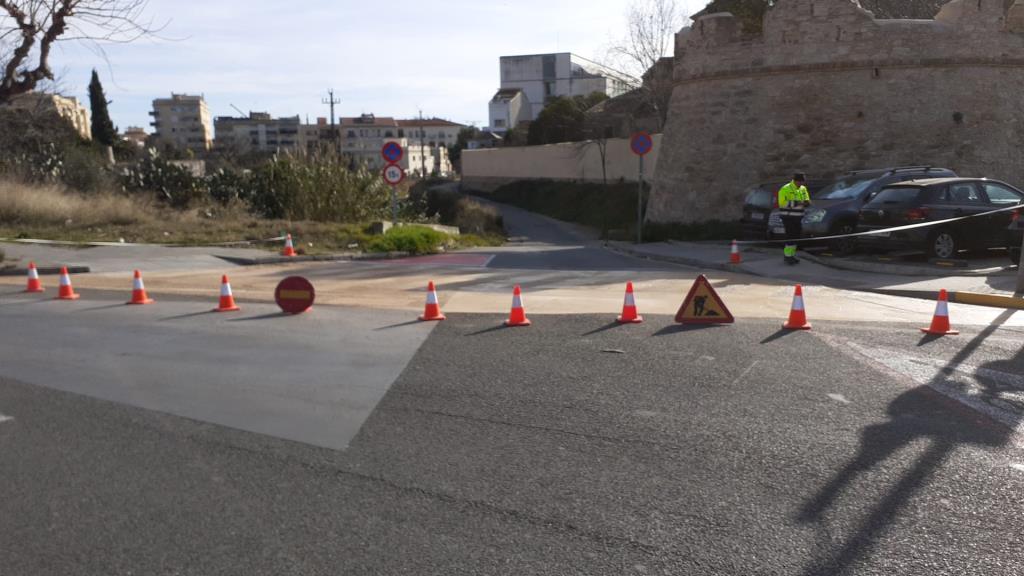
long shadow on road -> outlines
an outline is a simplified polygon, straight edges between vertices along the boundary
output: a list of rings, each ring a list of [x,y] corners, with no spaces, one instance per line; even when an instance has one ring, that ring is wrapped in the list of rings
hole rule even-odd
[[[936,391],[932,386],[943,382],[946,374],[968,359],[996,329],[1013,315],[1014,311],[1006,311],[964,346],[930,382],[900,395],[888,407],[889,422],[869,426],[862,431],[860,450],[835,477],[801,508],[796,521],[803,523],[825,523],[824,515],[841,494],[858,476],[884,464],[888,459],[905,447],[923,438],[930,439],[931,443],[916,461],[875,505],[847,541],[835,546],[815,559],[803,572],[803,576],[816,576],[848,574],[858,561],[865,557],[915,494],[927,487],[949,456],[961,445],[1000,446],[1007,444],[1014,429],[985,417],[979,418],[968,408]],[[987,388],[995,385],[985,380]],[[999,392],[987,390],[986,394]]]

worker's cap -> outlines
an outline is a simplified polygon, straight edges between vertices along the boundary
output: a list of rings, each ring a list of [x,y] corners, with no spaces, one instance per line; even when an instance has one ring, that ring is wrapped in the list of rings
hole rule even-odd
[[[798,172],[794,174],[793,179],[794,182],[806,182],[806,177],[805,173],[801,172]]]

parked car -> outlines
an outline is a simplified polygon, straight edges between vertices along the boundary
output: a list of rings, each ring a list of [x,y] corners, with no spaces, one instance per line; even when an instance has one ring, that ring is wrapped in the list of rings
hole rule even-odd
[[[952,170],[927,166],[903,166],[850,172],[837,178],[812,197],[813,205],[806,213],[803,222],[803,236],[807,238],[848,234],[853,233],[856,229],[861,208],[876,194],[890,184],[917,179],[943,177],[957,177]],[[829,244],[834,251],[845,254],[852,252],[856,248],[857,238],[834,240]],[[780,215],[776,214],[769,218],[773,237],[784,237],[785,232]]]
[[[778,190],[788,182],[775,182],[756,185],[750,188],[745,199],[741,224],[745,239],[752,240],[770,239],[769,226],[770,215],[777,207],[777,200]],[[812,196],[829,182],[824,180],[813,180],[806,183],[808,190]],[[777,226],[782,226],[780,219]]]
[[[1022,244],[1024,244],[1024,216],[1018,211],[1011,212],[1011,223],[1008,229],[1008,254],[1012,262],[1019,266],[1021,257]]]
[[[885,187],[861,209],[858,233],[931,221],[937,221],[978,214],[1023,203],[1024,192],[1002,181],[973,178],[940,178],[904,182]],[[882,249],[906,249],[921,250],[931,257],[945,259],[956,257],[962,250],[998,247],[1007,247],[1010,242],[1007,231],[1014,213],[1008,212],[941,225],[862,237],[858,238],[861,245]]]

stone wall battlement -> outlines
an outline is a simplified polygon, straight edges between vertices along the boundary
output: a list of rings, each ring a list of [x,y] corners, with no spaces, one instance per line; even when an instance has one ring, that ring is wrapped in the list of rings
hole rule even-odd
[[[744,37],[734,16],[725,13],[703,15],[677,35],[673,91],[648,220],[684,222],[739,218],[744,192],[752,185],[784,179],[798,169],[819,178],[857,169],[923,164],[948,167],[964,175],[994,177],[1024,186],[1024,101],[1024,0],[1005,10],[1003,0],[953,0],[932,20],[878,20],[852,0],[778,0],[765,16],[761,35]]]

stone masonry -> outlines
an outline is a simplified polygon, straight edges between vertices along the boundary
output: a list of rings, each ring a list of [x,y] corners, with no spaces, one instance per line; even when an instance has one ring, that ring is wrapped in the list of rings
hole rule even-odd
[[[1024,186],[1024,4],[1016,3],[1006,12],[1002,0],[953,0],[932,20],[878,20],[851,0],[779,0],[766,16],[761,37],[742,37],[736,20],[728,13],[703,15],[677,35],[673,95],[647,219],[656,222],[691,222],[739,219],[745,189],[756,183],[786,179],[795,171],[806,171],[813,180],[851,170],[899,165],[945,166],[967,176],[985,176]]]

